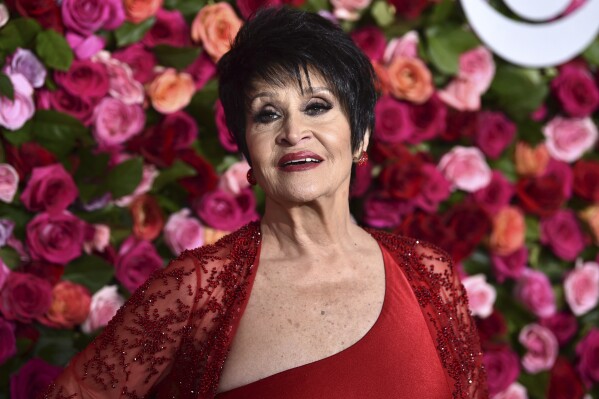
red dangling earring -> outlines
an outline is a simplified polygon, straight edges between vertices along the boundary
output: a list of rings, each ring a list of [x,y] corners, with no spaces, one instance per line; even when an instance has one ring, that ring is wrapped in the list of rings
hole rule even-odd
[[[357,166],[361,167],[367,164],[369,157],[368,159],[368,155],[366,151],[362,151],[362,152],[357,162]]]
[[[257,184],[257,182],[253,172],[253,170],[254,169],[250,168],[247,173],[246,176],[248,183],[253,186]]]

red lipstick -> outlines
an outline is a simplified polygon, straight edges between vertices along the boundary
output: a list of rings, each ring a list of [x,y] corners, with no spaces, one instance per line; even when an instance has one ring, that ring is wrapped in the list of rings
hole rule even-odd
[[[288,172],[292,172],[301,171],[312,169],[318,167],[323,160],[319,155],[310,151],[302,151],[298,152],[292,153],[284,155],[280,158],[277,164],[280,170]]]

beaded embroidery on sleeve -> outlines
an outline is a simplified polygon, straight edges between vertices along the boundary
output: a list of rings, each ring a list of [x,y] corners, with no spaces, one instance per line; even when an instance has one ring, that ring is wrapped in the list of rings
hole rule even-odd
[[[259,224],[254,222],[223,238],[215,244],[184,252],[164,269],[155,273],[144,285],[137,290],[93,343],[73,359],[65,371],[41,397],[49,399],[94,398],[176,398],[193,399],[214,398],[221,372],[245,304],[249,297],[247,287],[261,243]],[[447,377],[453,382],[453,398],[487,398],[486,383],[477,334],[468,310],[465,292],[453,270],[450,260],[444,252],[431,245],[381,232],[371,231],[372,236],[387,247],[405,273],[421,306]]]

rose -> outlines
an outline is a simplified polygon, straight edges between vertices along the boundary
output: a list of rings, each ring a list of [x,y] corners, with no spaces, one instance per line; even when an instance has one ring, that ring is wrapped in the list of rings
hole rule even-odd
[[[234,195],[238,194],[244,189],[249,188],[249,183],[246,177],[248,172],[250,168],[249,164],[245,160],[234,163],[230,166],[221,176],[219,183],[219,188],[229,192]]]
[[[52,107],[57,110],[68,114],[80,120],[85,126],[89,126],[93,122],[94,108],[97,102],[97,98],[90,97],[90,98],[72,94],[66,90],[62,89],[53,91],[50,100]]]
[[[558,76],[553,79],[551,83],[552,90],[566,112],[573,117],[584,117],[590,115],[599,105],[599,90],[593,81],[592,77],[586,68],[579,67],[569,64],[560,68]]]
[[[77,59],[83,60],[91,58],[104,48],[105,44],[105,40],[101,36],[92,35],[85,37],[80,35],[73,32],[67,32],[65,37],[69,45],[72,49]]]
[[[61,213],[55,214],[41,213],[35,216],[27,225],[26,238],[27,242],[32,258],[45,260],[52,263],[65,264],[80,256],[83,242],[83,222],[65,210]]]
[[[6,161],[16,169],[20,179],[24,179],[31,172],[34,167],[48,165],[56,162],[55,156],[35,142],[25,142],[18,147],[14,146],[9,143],[5,143],[4,146]]]
[[[156,64],[156,59],[153,53],[147,49],[140,43],[138,42],[113,53],[112,57],[129,66],[133,74],[133,78],[143,84],[149,82],[154,77],[154,68]]]
[[[594,202],[599,202],[599,162],[580,160],[573,166],[574,180],[574,192],[581,197],[586,200]]]
[[[24,76],[34,88],[41,88],[44,84],[47,72],[45,67],[34,54],[33,52],[27,49],[18,48],[13,55],[10,63],[9,74],[20,74]]]
[[[567,162],[571,162],[580,158],[584,153],[592,148],[597,140],[598,134],[597,128],[590,118],[576,119],[569,119],[556,116],[543,128],[543,133],[546,139],[546,144],[548,152],[553,158]]]
[[[9,239],[11,238],[15,224],[14,222],[8,219],[0,219],[0,248],[6,245]],[[0,272],[0,290],[4,282],[3,277],[3,272]]]
[[[45,211],[51,213],[60,213],[66,209],[78,196],[78,190],[71,176],[60,163],[34,168],[31,176],[24,191],[21,195],[21,199],[26,208],[31,211]]]
[[[564,399],[583,398],[585,391],[581,381],[569,360],[560,356],[557,359],[551,371],[549,385],[547,391],[547,399]]]
[[[145,114],[141,106],[137,105],[128,105],[117,99],[109,97],[105,97],[97,106],[94,113],[94,137],[101,147],[114,147],[123,143],[141,131],[145,123]]]
[[[484,237],[488,234],[491,229],[491,222],[488,216],[484,210],[475,204],[460,203],[450,208],[443,218],[443,223],[451,234],[451,238],[447,243],[445,248],[451,255],[454,261],[458,262],[470,255],[474,249]]]
[[[350,197],[359,197],[365,194],[368,190],[371,185],[372,181],[372,170],[373,166],[371,162],[367,161],[362,167],[356,168],[351,180],[350,187]]]
[[[180,152],[180,159],[191,167],[196,171],[196,175],[192,177],[187,177],[179,180],[179,184],[187,191],[192,200],[200,198],[204,194],[212,190],[216,187],[218,181],[218,177],[211,164],[203,158],[190,149],[187,149]]]
[[[383,191],[392,198],[404,200],[408,200],[412,199],[418,195],[425,183],[424,176],[421,168],[422,162],[414,156],[405,156],[407,157],[397,159],[393,162],[388,164],[381,172],[379,176],[379,180]]]
[[[159,172],[154,165],[145,164],[143,167],[142,178],[139,184],[133,193],[115,200],[116,205],[123,207],[129,206],[133,201],[137,197],[149,191],[152,187],[154,180],[158,176]]]
[[[443,249],[450,248],[452,244],[451,240],[452,236],[452,232],[445,226],[444,221],[438,214],[431,214],[420,211],[413,212],[411,208],[405,205],[405,203],[399,203],[404,205],[404,210],[400,215],[402,216],[401,223],[394,231],[395,234],[403,235],[430,242],[434,242]],[[384,210],[378,215],[382,219],[385,217]],[[388,217],[394,216],[391,212]]]
[[[371,2],[371,0],[331,0],[331,4],[333,5],[334,9],[334,14],[336,18],[343,19],[353,21],[359,19],[359,12],[368,6]]]
[[[146,281],[153,272],[162,268],[163,264],[162,259],[156,251],[155,247],[149,241],[139,240],[132,236],[123,242],[119,250],[115,268],[115,276],[128,291],[133,292]]]
[[[139,104],[143,104],[145,96],[143,86],[133,78],[133,74],[128,65],[110,57],[109,53],[102,52],[98,59],[106,65],[109,76],[109,94],[116,99],[117,99],[128,105]]]
[[[63,328],[70,329],[84,322],[88,315],[90,307],[91,298],[88,289],[70,281],[61,281],[54,286],[52,290],[52,302],[46,314],[40,320],[41,323],[52,328]]]
[[[70,29],[84,36],[88,36],[101,28],[110,29],[115,29],[124,22],[125,18],[123,6],[121,0],[63,0],[62,5],[62,15],[65,26]]]
[[[148,194],[143,194],[136,197],[135,198],[130,205],[130,209],[133,221],[133,232],[136,237],[142,240],[151,241],[159,235],[164,225],[164,216],[156,199]]]
[[[541,325],[551,330],[557,339],[560,346],[567,344],[573,336],[574,337],[578,330],[577,320],[571,313],[561,312],[540,320]]]
[[[483,188],[489,184],[491,180],[491,170],[485,161],[484,156],[481,151],[473,147],[456,146],[444,155],[439,162],[438,167],[447,179],[452,183],[453,187],[469,192],[473,192]]]
[[[517,173],[523,176],[541,176],[545,171],[549,161],[549,154],[545,145],[546,144],[540,144],[533,148],[528,144],[520,141],[516,144],[514,156],[514,160]]]
[[[492,254],[491,258],[494,274],[499,283],[503,283],[508,278],[516,279],[520,277],[526,266],[528,258],[528,252],[527,247],[523,246],[507,255]]]
[[[539,216],[551,216],[558,210],[565,201],[566,197],[564,194],[563,183],[556,175],[550,174],[546,174],[536,178],[527,178],[519,180],[516,186],[516,192],[522,206],[526,211]]]
[[[483,94],[489,87],[493,79],[495,72],[495,66],[492,53],[483,46],[479,46],[460,55],[459,60],[458,77],[473,84],[479,94]]]
[[[9,12],[6,6],[2,3],[1,5],[0,3],[0,28],[4,26],[9,21],[10,17]]]
[[[167,68],[164,72],[157,76],[149,85],[147,89],[147,93],[151,101],[154,108],[159,112],[166,114],[178,111],[188,105],[195,91],[195,86],[192,77],[187,73],[183,72],[179,73],[173,68]],[[225,3],[217,3],[220,4],[227,4]]]
[[[11,2],[14,6],[19,14],[24,17],[29,17],[34,19],[41,24],[44,29],[54,29],[57,33],[62,33],[64,29],[62,22],[59,4],[54,0],[11,0]]]
[[[52,297],[52,286],[46,281],[33,274],[17,272],[11,272],[7,278],[3,288],[0,292],[0,310],[6,319],[19,321],[23,323],[30,323],[34,320],[39,319],[44,315],[51,305]]]
[[[106,249],[109,244],[110,234],[110,227],[106,225],[102,224],[96,224],[92,225],[87,225],[85,233],[85,242],[83,243],[83,247],[86,253],[90,254],[94,251],[102,252]]]
[[[484,318],[488,317],[492,313],[497,294],[495,288],[491,285],[487,283],[485,274],[478,274],[476,275],[471,275],[461,280],[467,293],[468,299],[468,305],[472,315]]]
[[[596,243],[599,243],[599,204],[588,207],[579,213],[580,219],[585,222],[586,222],[594,238]]]
[[[383,61],[388,64],[396,57],[402,57],[413,58],[417,57],[417,51],[419,40],[417,31],[412,30],[405,33],[401,38],[394,38],[390,40],[385,50]]]
[[[191,26],[191,36],[194,41],[203,45],[205,51],[211,56],[214,61],[218,61],[229,49],[243,22],[238,18],[233,9],[228,3],[222,2],[204,6],[198,13],[194,19]]]
[[[514,382],[505,390],[498,393],[491,398],[493,399],[528,399],[527,391],[525,387],[517,382]]]
[[[396,57],[389,65],[387,69],[391,95],[399,99],[404,99],[414,103],[421,104],[427,101],[433,93],[432,74],[421,59],[416,58]]]
[[[8,359],[15,355],[17,351],[15,333],[15,328],[14,324],[7,321],[0,317],[0,365],[4,364]]]
[[[394,6],[397,14],[402,16],[408,19],[415,19],[431,4],[433,3],[428,0],[388,0],[388,2]]]
[[[159,9],[156,14],[156,20],[152,27],[143,38],[141,42],[149,47],[153,47],[157,45],[162,44],[178,47],[188,46],[190,43],[190,35],[189,28],[182,14],[178,10],[168,11],[163,9]]]
[[[195,84],[196,91],[202,89],[206,83],[216,76],[216,66],[215,64],[207,53],[203,52],[196,58],[194,62],[184,70],[193,77]]]
[[[273,7],[281,5],[283,2],[280,0],[236,0],[237,9],[239,10],[243,18],[247,20],[251,16],[259,9],[265,7]]]
[[[109,321],[113,318],[117,311],[125,302],[124,298],[117,292],[118,288],[115,284],[111,286],[105,286],[95,293],[91,298],[90,309],[87,318],[81,326],[82,331],[89,334],[107,325]]]
[[[515,296],[520,301],[533,313],[539,317],[548,317],[556,313],[556,306],[555,297],[549,279],[543,272],[526,268],[518,280],[515,289]]]
[[[573,261],[585,247],[585,241],[583,232],[580,227],[573,211],[571,210],[562,209],[557,211],[554,215],[542,219],[540,225],[540,237],[541,243],[550,247],[555,255],[564,260]]]
[[[507,331],[507,327],[506,323],[505,318],[502,313],[494,309],[491,314],[487,317],[483,319],[481,318],[476,318],[475,320],[478,333],[480,338],[481,344],[484,348],[489,340],[490,341],[497,337],[501,337],[505,335]]]
[[[389,73],[386,66],[379,62],[375,61],[371,61],[371,63],[377,79],[375,81],[375,87],[376,91],[381,93],[381,95],[389,95],[391,91],[391,86]]]
[[[451,195],[450,184],[441,173],[433,164],[426,163],[422,165],[421,170],[426,184],[423,185],[419,193],[414,199],[414,204],[419,208],[427,212],[435,212],[439,204]]]
[[[389,96],[382,96],[377,102],[375,108],[375,121],[374,138],[382,142],[391,143],[401,143],[406,141],[410,133],[411,124],[409,122],[407,113],[408,107],[406,103],[398,101]]]
[[[576,352],[578,359],[577,369],[583,381],[586,385],[588,389],[593,382],[599,382],[599,356],[596,355],[599,353],[599,328],[593,327],[584,338],[580,340],[576,347]]]
[[[10,380],[11,399],[25,399],[36,398],[40,394],[45,391],[52,382],[61,374],[63,369],[61,367],[50,365],[43,360],[38,358],[34,358],[30,360],[15,373],[11,375]]]
[[[162,7],[163,0],[123,0],[126,15],[126,19],[131,22],[137,24],[151,17],[156,14],[158,10]]]
[[[251,189],[245,189],[238,196],[234,196],[228,192],[219,189],[213,191],[205,194],[197,204],[194,209],[200,218],[207,224],[220,230],[229,231],[233,231],[252,220],[255,215],[255,201]]]
[[[533,323],[525,326],[519,333],[519,342],[527,349],[527,353],[523,356],[522,361],[523,367],[530,373],[535,374],[552,368],[557,357],[558,351],[558,343],[556,338],[553,333],[549,329],[538,324]]]
[[[164,228],[164,238],[167,245],[176,256],[185,250],[197,248],[204,244],[204,233],[202,224],[196,219],[190,216],[191,212],[187,207],[177,212],[171,214]]]
[[[409,122],[407,128],[409,134],[406,141],[410,144],[418,144],[424,141],[431,140],[439,134],[445,129],[445,123],[447,110],[444,104],[439,100],[438,96],[434,95],[427,101],[422,104],[408,104],[407,109],[407,121]]]
[[[375,26],[365,26],[360,28],[356,29],[351,32],[351,37],[358,47],[372,60],[380,61],[383,57],[386,46],[386,39],[384,34],[381,29]],[[340,0],[332,0],[332,3],[336,8],[335,3],[340,3]],[[362,1],[364,0],[359,0],[358,2],[369,4],[370,0]]]
[[[576,268],[566,275],[564,282],[565,299],[573,313],[577,316],[581,316],[596,307],[599,301],[599,264],[595,262],[583,262],[579,260],[576,265]]]
[[[71,65],[68,71],[64,72],[58,71],[54,72],[54,77],[58,85],[62,87],[74,96],[79,96],[86,99],[93,98],[98,99],[105,96],[108,92],[109,86],[109,78],[108,71],[105,65],[101,63],[88,60],[74,60]]]
[[[408,213],[412,210],[412,206],[405,201],[400,200],[386,196],[381,193],[375,193],[366,198],[364,205],[364,213],[363,218],[365,223],[370,226],[377,228],[391,228],[396,227],[401,223],[402,216]]]
[[[486,211],[491,215],[497,214],[500,210],[509,204],[514,193],[514,189],[509,181],[504,176],[501,172],[495,170],[492,172],[491,181],[487,186],[472,193],[472,199]]]
[[[496,254],[505,256],[511,254],[524,245],[526,227],[523,213],[519,208],[512,206],[506,206],[493,216],[493,229],[489,238],[489,245],[492,252]]]
[[[236,140],[232,133],[229,130],[226,123],[226,118],[222,104],[218,99],[215,104],[215,121],[218,132],[218,137],[220,143],[224,149],[230,152],[238,152],[239,150]]]
[[[516,381],[520,372],[518,355],[511,350],[507,345],[499,345],[486,348],[483,355],[483,363],[487,373],[488,388],[490,395],[494,395],[507,389],[510,385]]]
[[[7,203],[11,203],[15,195],[18,188],[19,180],[19,176],[17,172],[10,164],[2,163],[0,166],[0,200]]]
[[[445,88],[437,92],[440,99],[448,105],[457,110],[464,111],[478,111],[480,108],[480,94],[475,84],[467,80],[461,79],[453,79]]]
[[[516,125],[512,122],[501,112],[496,112],[486,111],[479,114],[478,128],[475,135],[475,143],[483,152],[487,157],[494,159],[498,158],[512,140],[516,132]]]
[[[10,130],[16,130],[21,128],[35,113],[35,106],[33,100],[33,88],[25,76],[19,73],[8,74],[14,90],[13,95],[13,101],[6,97],[0,95],[0,125]]]

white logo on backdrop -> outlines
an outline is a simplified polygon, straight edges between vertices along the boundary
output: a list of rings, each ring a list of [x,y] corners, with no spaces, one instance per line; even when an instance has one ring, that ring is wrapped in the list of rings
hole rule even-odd
[[[544,67],[557,65],[569,60],[582,52],[593,40],[599,32],[599,0],[589,0],[569,15],[558,18],[568,6],[571,0],[503,0],[507,7],[518,16],[531,22],[515,21],[501,14],[484,0],[461,0],[462,6],[470,25],[480,38],[493,52],[512,63],[529,67]]]

